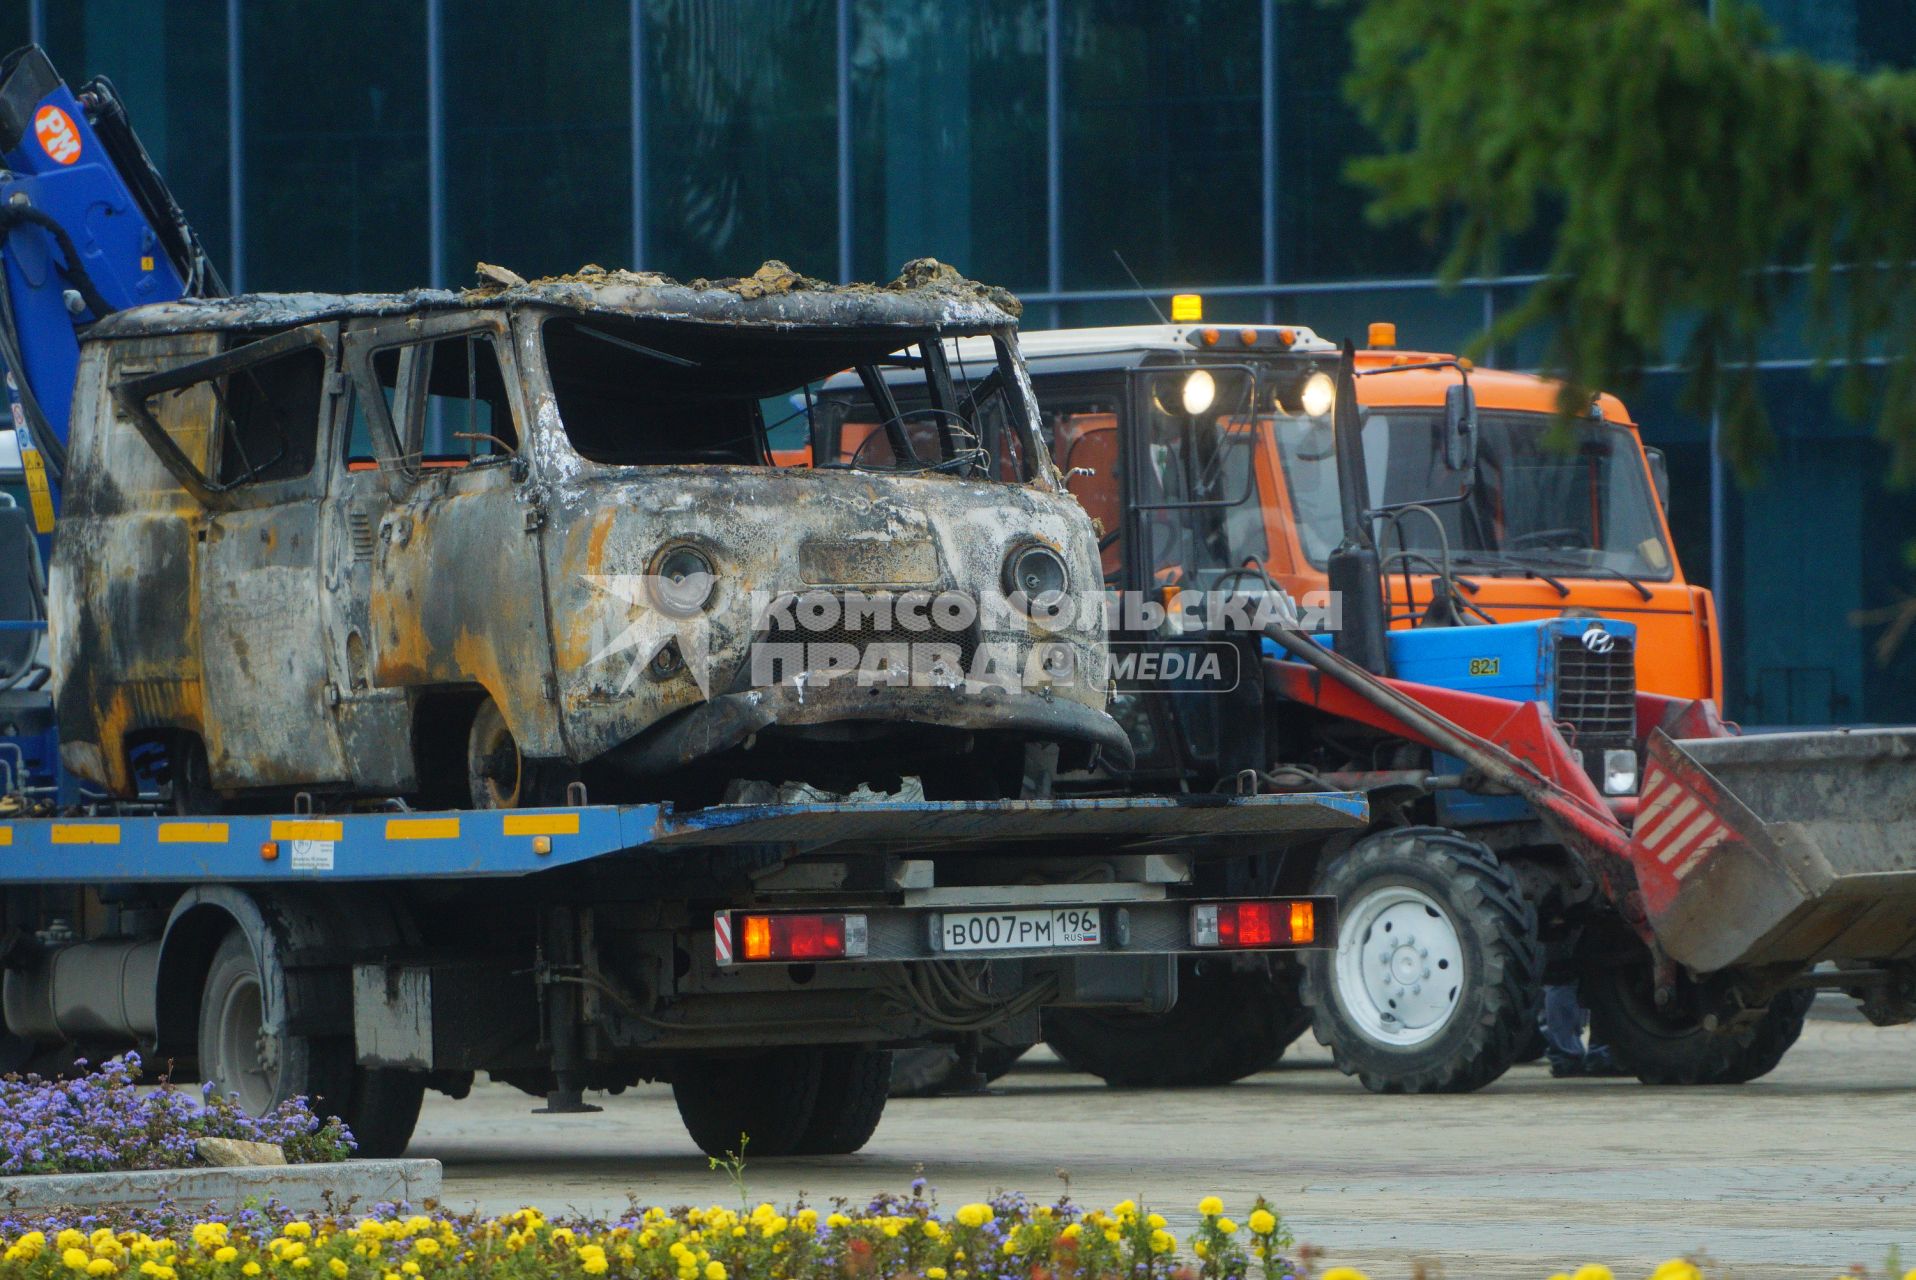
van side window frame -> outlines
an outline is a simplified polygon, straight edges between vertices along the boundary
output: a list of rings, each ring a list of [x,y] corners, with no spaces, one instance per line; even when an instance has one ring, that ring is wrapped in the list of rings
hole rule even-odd
[[[431,316],[422,321],[418,316],[392,318],[349,333],[345,346],[345,366],[372,433],[374,450],[379,470],[415,483],[435,472],[421,465],[424,442],[424,410],[429,397],[429,362],[418,357],[435,343],[469,336],[489,340],[498,365],[517,444],[511,455],[492,455],[530,460],[529,419],[518,386],[517,357],[511,325],[505,313],[465,311]],[[391,403],[372,366],[375,356],[397,350],[398,364]],[[347,441],[340,440],[335,451],[337,466],[346,465]]]
[[[110,390],[116,406],[131,419],[133,425],[164,466],[202,506],[219,511],[272,505],[320,489],[327,469],[320,464],[336,398],[343,388],[338,365],[339,346],[336,322],[304,326],[248,342],[211,357],[114,384]],[[225,482],[207,474],[186,456],[154,415],[148,403],[155,397],[226,377],[305,349],[318,349],[324,359],[320,399],[314,423],[314,456],[312,464],[302,475],[263,480],[249,476]],[[229,418],[222,407],[208,458],[217,467],[224,454]]]

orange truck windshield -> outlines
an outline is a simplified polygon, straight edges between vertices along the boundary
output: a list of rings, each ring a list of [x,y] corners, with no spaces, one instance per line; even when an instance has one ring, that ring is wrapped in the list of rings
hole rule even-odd
[[[1632,432],[1615,424],[1583,419],[1566,426],[1546,413],[1480,411],[1477,465],[1468,499],[1429,508],[1443,525],[1442,540],[1429,517],[1412,512],[1378,530],[1378,543],[1394,571],[1433,572],[1445,541],[1454,560],[1481,574],[1504,562],[1568,576],[1595,575],[1666,581],[1674,574],[1641,455]],[[1379,507],[1457,494],[1465,478],[1445,468],[1441,448],[1442,411],[1433,408],[1365,409],[1362,437],[1373,505]],[[1343,535],[1329,418],[1276,417],[1272,422],[1303,552],[1319,568]]]

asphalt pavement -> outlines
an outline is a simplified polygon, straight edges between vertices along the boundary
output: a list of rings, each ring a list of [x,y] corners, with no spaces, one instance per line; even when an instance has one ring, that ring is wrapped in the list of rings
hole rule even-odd
[[[1188,1231],[1201,1196],[1217,1193],[1238,1213],[1260,1192],[1280,1208],[1297,1236],[1378,1279],[1409,1275],[1415,1263],[1454,1278],[1544,1277],[1587,1261],[1607,1261],[1621,1277],[1646,1274],[1662,1258],[1702,1252],[1739,1278],[1830,1276],[1859,1261],[1879,1274],[1892,1248],[1916,1263],[1916,1027],[1875,1029],[1825,997],[1796,1047],[1770,1077],[1738,1088],[1649,1089],[1631,1080],[1553,1079],[1543,1065],[1520,1067],[1472,1096],[1415,1098],[1372,1096],[1338,1073],[1308,1035],[1275,1069],[1225,1088],[1183,1091],[1113,1090],[1037,1050],[985,1096],[893,1101],[871,1145],[853,1157],[748,1160],[746,1176],[752,1195],[784,1203],[802,1194],[816,1205],[902,1187],[922,1171],[950,1208],[1000,1188],[1106,1206],[1128,1196],[1149,1204]],[[602,1114],[559,1117],[530,1115],[537,1101],[504,1086],[483,1084],[460,1103],[431,1094],[410,1154],[442,1159],[447,1204],[493,1212],[535,1203],[548,1212],[617,1213],[629,1203],[726,1202],[730,1189],[685,1136],[666,1086],[595,1097]]]

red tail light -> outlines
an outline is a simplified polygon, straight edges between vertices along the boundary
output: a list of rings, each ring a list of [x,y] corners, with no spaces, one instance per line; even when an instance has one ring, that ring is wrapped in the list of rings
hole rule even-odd
[[[791,962],[862,957],[867,953],[868,939],[867,917],[861,914],[736,913],[734,917],[738,961],[770,961]]]
[[[1195,904],[1191,913],[1191,940],[1194,947],[1226,949],[1269,949],[1315,945],[1318,940],[1317,904],[1313,900],[1285,899]]]

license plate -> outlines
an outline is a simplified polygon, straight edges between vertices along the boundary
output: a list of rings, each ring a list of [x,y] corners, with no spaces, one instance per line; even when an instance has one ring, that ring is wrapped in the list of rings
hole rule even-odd
[[[1101,915],[1096,908],[1072,907],[943,914],[939,923],[944,951],[969,951],[1097,946],[1101,944]]]

